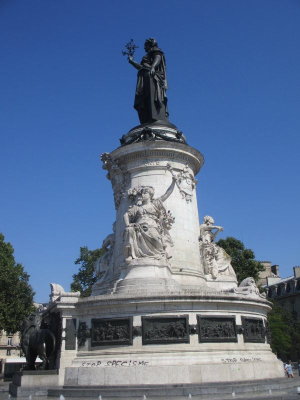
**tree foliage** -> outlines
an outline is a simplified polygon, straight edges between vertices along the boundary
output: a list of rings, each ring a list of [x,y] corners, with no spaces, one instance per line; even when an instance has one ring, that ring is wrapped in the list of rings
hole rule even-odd
[[[15,261],[14,254],[14,250],[11,244],[5,241],[4,235],[0,233],[0,330],[3,329],[7,332],[15,333],[19,330],[21,322],[29,315],[33,308],[33,299],[34,293],[29,283],[29,275],[24,270],[23,266]]]
[[[231,256],[232,260],[231,264],[235,271],[237,276],[237,279],[239,283],[244,279],[248,277],[253,277],[257,281],[259,276],[259,272],[263,270],[263,265],[255,260],[254,252],[250,249],[245,248],[244,244],[239,240],[232,237],[229,237],[225,239],[221,239],[216,243],[222,248]]]
[[[269,313],[268,318],[269,327],[271,334],[271,346],[272,350],[282,361],[286,361],[291,360],[296,361],[300,359],[300,322],[295,319],[291,313],[284,309],[274,301],[272,311]]]
[[[89,250],[87,246],[85,246],[80,248],[80,256],[76,259],[75,264],[80,265],[78,273],[73,275],[73,281],[71,285],[71,291],[80,291],[82,297],[86,297],[91,295],[92,286],[96,282],[97,278],[96,273],[94,266],[96,261],[105,251],[102,249]]]

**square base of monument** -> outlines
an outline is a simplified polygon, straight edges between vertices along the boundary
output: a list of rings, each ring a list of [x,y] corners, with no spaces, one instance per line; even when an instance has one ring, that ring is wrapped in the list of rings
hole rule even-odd
[[[82,361],[77,360],[76,364],[85,366],[72,367],[66,368],[64,386],[98,386],[139,385],[205,384],[215,382],[243,381],[280,378],[284,377],[282,364],[272,355],[268,352],[260,352],[248,354],[244,352],[227,354],[223,352],[212,355],[208,353],[199,354],[191,353],[182,354],[178,353],[170,355],[157,353],[139,358],[134,355],[127,357],[121,356],[105,358],[103,357],[86,359]]]
[[[246,295],[229,292],[217,293],[205,287],[203,291],[199,289],[158,293],[152,294],[145,290],[140,292],[137,288],[135,294],[120,294],[93,296],[80,299],[70,314],[70,303],[65,303],[70,317],[77,320],[78,346],[72,350],[72,357],[64,362],[69,350],[64,350],[61,355],[60,364],[66,366],[60,369],[60,385],[79,387],[85,386],[148,385],[200,384],[207,383],[284,378],[282,362],[273,354],[267,340],[267,313],[270,309],[270,303],[258,294],[252,293]]]
[[[48,389],[58,386],[58,374],[57,370],[50,370],[44,371],[40,370],[32,371],[28,370],[15,373],[12,382],[9,386],[9,393],[14,397],[27,397],[31,395],[34,396],[47,396]]]

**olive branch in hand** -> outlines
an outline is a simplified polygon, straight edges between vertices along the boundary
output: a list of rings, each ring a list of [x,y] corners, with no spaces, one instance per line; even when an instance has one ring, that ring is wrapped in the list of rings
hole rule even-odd
[[[136,46],[132,38],[125,46],[125,49],[127,50],[123,50],[122,53],[123,55],[129,57],[133,57],[135,52],[136,48],[138,48],[138,46]]]

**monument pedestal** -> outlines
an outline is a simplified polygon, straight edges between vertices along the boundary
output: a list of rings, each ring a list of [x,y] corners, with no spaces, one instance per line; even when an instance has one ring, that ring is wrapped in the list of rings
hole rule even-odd
[[[9,393],[14,397],[29,397],[30,395],[35,396],[47,396],[48,390],[52,388],[52,389],[58,386],[58,370],[49,370],[47,371],[37,370],[35,371],[26,371],[16,372],[13,377],[12,383],[10,383],[9,388]]]
[[[113,253],[105,267],[109,272],[99,271],[105,275],[93,287],[92,295],[96,295],[116,292],[120,288],[125,289],[120,280],[138,279],[137,288],[151,283],[152,289],[156,278],[159,288],[163,287],[161,279],[169,279],[166,288],[192,285],[205,285],[203,269],[201,265],[199,249],[199,220],[195,187],[196,183],[195,177],[203,163],[203,157],[200,152],[184,144],[169,142],[161,140],[141,142],[118,148],[111,153],[103,155],[104,166],[108,171],[108,177],[112,183],[116,212],[116,221],[114,225],[113,242]],[[134,210],[136,215],[132,216],[132,222],[136,222],[145,207],[141,203],[141,190],[149,187],[153,189],[151,204],[154,210],[147,221],[135,224],[133,233],[128,233],[129,246],[135,254],[130,254],[131,260],[126,253],[126,225],[124,219],[125,214]],[[173,184],[172,193],[164,200],[163,196],[168,189]],[[159,220],[165,219],[165,227]],[[140,231],[149,229],[145,234]],[[162,250],[158,250],[161,243]]]
[[[97,271],[99,278],[92,290],[92,296],[84,298],[62,292],[54,300],[48,312],[59,312],[63,319],[64,335],[60,359],[59,384],[65,388],[106,387],[128,385],[167,385],[238,381],[280,378],[284,376],[282,364],[271,351],[268,339],[267,314],[271,308],[270,304],[258,290],[252,278],[247,279],[237,289],[237,281],[228,254],[214,243],[215,232],[223,228],[213,225],[213,219],[207,216],[199,231],[199,221],[195,187],[196,181],[195,177],[203,163],[203,157],[198,151],[184,144],[158,140],[130,144],[103,155],[102,159],[113,187],[116,217],[112,232],[103,242],[105,253],[97,262]]]
[[[69,365],[60,372],[64,388],[94,386],[195,384],[203,383],[254,380],[278,378],[284,376],[282,364],[271,351],[267,338],[266,314],[270,309],[270,303],[256,295],[245,296],[232,293],[213,293],[208,290],[151,293],[146,293],[137,289],[135,295],[118,294],[95,296],[79,300],[72,315],[78,322],[77,348]]]

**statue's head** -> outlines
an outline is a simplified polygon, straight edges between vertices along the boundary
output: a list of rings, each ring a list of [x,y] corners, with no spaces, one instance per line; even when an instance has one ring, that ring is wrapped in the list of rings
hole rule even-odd
[[[145,51],[149,51],[150,50],[154,47],[157,47],[158,43],[157,42],[154,38],[149,38],[147,39],[146,40],[144,46]]]
[[[154,188],[151,186],[143,186],[141,190],[141,192],[142,198],[144,194],[149,194],[151,200],[153,198],[154,194]]]
[[[210,216],[204,216],[204,223],[210,225],[214,224],[214,219]]]

